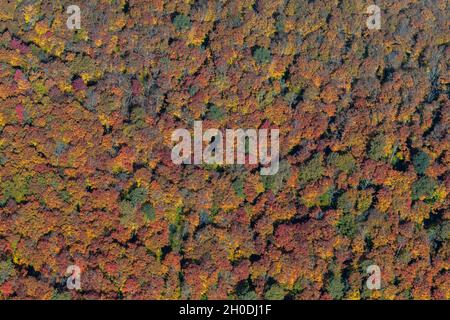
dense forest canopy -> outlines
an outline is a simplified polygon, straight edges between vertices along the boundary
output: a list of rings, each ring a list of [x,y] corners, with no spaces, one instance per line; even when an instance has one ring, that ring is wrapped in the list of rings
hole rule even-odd
[[[449,238],[450,138],[448,1],[410,0],[375,1],[381,8],[381,30],[368,29],[366,8],[373,1],[341,0],[269,0],[195,1],[185,0],[9,1],[3,0],[0,9],[0,299],[398,299],[449,299]],[[171,133],[178,128],[190,128],[200,119],[204,128],[279,128],[280,162],[277,175],[262,176],[257,165],[175,165],[171,160]],[[66,267],[77,264],[81,270],[81,290],[66,289]],[[381,267],[381,290],[368,290],[365,284],[368,265]],[[68,29],[66,7],[76,4],[81,8],[81,29]]]

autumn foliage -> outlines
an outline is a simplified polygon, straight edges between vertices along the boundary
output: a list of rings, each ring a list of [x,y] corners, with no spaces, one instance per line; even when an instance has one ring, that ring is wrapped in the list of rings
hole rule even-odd
[[[382,30],[376,31],[365,27],[367,1],[246,0],[236,1],[101,0],[81,1],[82,29],[68,30],[66,8],[73,1],[2,1],[0,12],[0,299],[450,299],[449,240],[450,137],[448,1],[383,0]],[[178,128],[191,128],[194,120],[203,120],[204,128],[280,128],[280,170],[275,176],[260,176],[258,166],[174,165],[171,160],[171,133]],[[378,264],[382,273],[382,289],[370,291],[365,286],[367,265]],[[67,290],[65,270],[70,265],[80,265],[82,290]]]

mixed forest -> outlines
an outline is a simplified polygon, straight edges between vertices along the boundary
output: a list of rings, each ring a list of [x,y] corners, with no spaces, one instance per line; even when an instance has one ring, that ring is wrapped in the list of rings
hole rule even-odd
[[[0,0],[0,299],[450,299],[449,250],[449,195],[450,181],[449,0],[376,0],[382,11],[381,30],[371,30],[366,26],[368,1],[346,0],[128,0],[65,1]],[[261,176],[257,165],[175,165],[171,159],[171,133],[178,128],[190,128],[199,119],[205,128],[278,128],[280,132],[280,170],[275,176]],[[70,264],[81,267],[81,290],[68,290],[66,269]],[[381,267],[381,290],[369,290],[366,285],[368,265]],[[66,25],[68,6],[77,4],[81,10],[81,29],[70,30]]]

